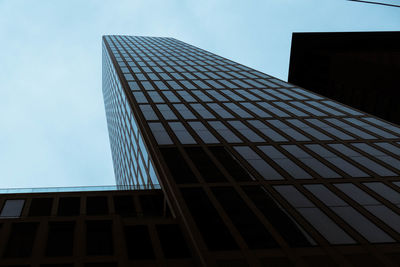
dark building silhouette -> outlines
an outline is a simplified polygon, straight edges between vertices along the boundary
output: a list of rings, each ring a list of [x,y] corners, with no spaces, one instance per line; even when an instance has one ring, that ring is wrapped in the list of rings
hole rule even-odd
[[[400,261],[400,127],[301,88],[172,38],[117,36],[103,36],[103,92],[117,187],[78,192],[14,194],[6,190],[0,199],[0,266],[216,266],[397,266]]]
[[[289,73],[289,82],[361,110],[400,125],[400,107],[399,103],[400,95],[398,78],[400,71],[400,32],[330,32],[328,33],[293,33]]]

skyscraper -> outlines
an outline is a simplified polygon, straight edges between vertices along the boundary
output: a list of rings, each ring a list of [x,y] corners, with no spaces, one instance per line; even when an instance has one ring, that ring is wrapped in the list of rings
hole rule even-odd
[[[172,38],[117,36],[103,36],[103,90],[116,180],[119,187],[139,185],[150,188],[160,185],[172,214],[182,225],[194,255],[200,265],[236,266],[301,265],[394,265],[399,260],[400,222],[400,127],[247,67]]]

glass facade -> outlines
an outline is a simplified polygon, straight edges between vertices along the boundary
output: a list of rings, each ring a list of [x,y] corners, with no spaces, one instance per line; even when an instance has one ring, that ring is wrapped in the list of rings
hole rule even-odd
[[[137,120],[134,115],[128,102],[120,81],[111,62],[110,57],[103,45],[103,91],[107,121],[110,139],[115,175],[118,185],[127,188],[134,186],[140,186],[150,188],[157,188],[159,183],[145,145],[143,141],[142,133],[137,124]],[[151,111],[151,107],[143,107],[145,113]]]
[[[119,185],[144,184],[151,186],[160,183],[172,206],[178,207],[180,215],[189,218],[187,228],[200,234],[205,251],[279,248],[288,253],[288,248],[356,244],[366,248],[371,244],[392,244],[400,242],[400,183],[400,127],[219,56],[172,38],[120,36],[104,36],[103,41],[103,88],[116,178]],[[216,236],[210,237],[207,233],[211,228]],[[203,220],[204,216],[212,218],[213,222]],[[259,234],[261,240],[253,240]],[[293,234],[291,239],[286,233]]]

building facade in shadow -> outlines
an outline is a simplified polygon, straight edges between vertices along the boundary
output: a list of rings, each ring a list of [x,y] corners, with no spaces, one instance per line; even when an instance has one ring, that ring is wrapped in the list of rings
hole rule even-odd
[[[302,87],[391,122],[400,124],[400,107],[399,103],[400,95],[399,85],[400,61],[400,32],[335,32],[331,33],[293,33],[288,81]]]

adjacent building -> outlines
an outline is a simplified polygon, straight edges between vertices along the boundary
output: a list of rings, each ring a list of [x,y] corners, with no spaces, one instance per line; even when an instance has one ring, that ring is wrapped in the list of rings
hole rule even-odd
[[[200,266],[396,266],[400,261],[400,127],[325,97],[172,38],[121,36],[103,36],[103,92],[117,187],[113,188],[86,188],[31,191],[0,191],[0,249],[0,267],[10,266],[53,267]]]
[[[400,95],[398,80],[398,74],[400,70],[400,32],[323,32],[321,33],[293,33],[288,81],[312,91],[394,123],[400,124],[400,106],[398,102]]]

